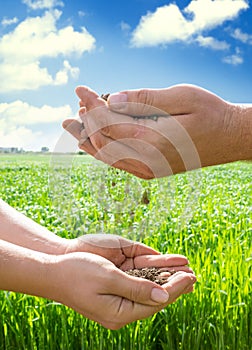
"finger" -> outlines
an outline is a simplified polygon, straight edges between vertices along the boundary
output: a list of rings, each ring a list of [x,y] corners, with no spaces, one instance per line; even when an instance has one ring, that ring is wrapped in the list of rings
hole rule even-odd
[[[87,87],[81,86],[76,88],[76,92],[80,99],[80,105],[81,107],[80,112],[84,107],[87,112],[94,111],[90,116],[91,121],[94,120],[93,124],[88,125],[94,134],[97,131],[115,124],[122,124],[129,123],[129,131],[131,128],[132,124],[138,124],[137,120],[135,120],[128,116],[119,116],[115,113],[111,113],[105,100],[100,98],[96,92]],[[149,105],[147,106],[140,103],[132,103],[130,110],[131,110],[130,116],[134,115],[137,116],[142,114],[143,116],[156,114],[163,115],[167,116],[167,113],[165,113],[161,110]],[[141,112],[141,108],[145,106],[148,107],[148,112],[146,111]],[[127,129],[124,129],[124,137],[127,137]],[[132,110],[135,108],[137,110]],[[141,119],[141,123],[143,122]]]
[[[132,124],[137,124],[131,117],[118,114],[111,112],[108,108],[106,104],[101,105],[97,98],[93,98],[89,100],[89,105],[85,109],[83,114],[83,106],[80,110],[79,113],[87,131],[89,137],[92,138],[92,142],[97,149],[99,149],[105,145],[109,140],[109,131],[111,126],[116,125],[123,125],[128,124],[129,127],[132,127]],[[123,133],[123,138],[127,138],[127,134]],[[100,137],[104,134],[105,138]],[[132,135],[132,133],[129,134]]]
[[[186,265],[182,265],[184,266],[169,266],[160,268],[160,271],[167,271],[176,272],[183,271],[189,273],[194,273],[192,269],[188,266]]]
[[[188,293],[188,292],[193,290],[193,286],[196,281],[197,280],[195,275],[193,274],[188,273],[184,272],[178,272],[169,278],[168,282],[161,286],[169,293],[169,304],[173,303],[180,295]]]
[[[75,91],[77,95],[80,99],[80,105],[81,107],[85,106],[86,107],[88,111],[93,109],[97,107],[100,107],[108,104],[106,102],[104,99],[100,98],[98,94],[93,90],[88,87],[84,86],[78,86],[75,90]]]
[[[78,121],[74,119],[68,119],[63,122],[63,127],[79,141],[79,148],[98,159],[112,166],[121,170],[126,170],[136,176],[140,178],[150,179],[154,177],[152,172],[146,165],[139,161],[133,158],[138,157],[137,153],[131,150],[130,155],[129,154],[129,150],[125,152],[124,147],[126,147],[119,143],[118,142],[112,154],[107,154],[105,149],[103,146],[101,151],[97,153],[97,151],[90,139],[87,137],[82,138],[81,135],[83,132],[83,125]],[[100,141],[107,145],[111,142],[104,136],[105,141]],[[125,153],[129,159],[125,160]],[[121,153],[117,153],[121,150]]]
[[[148,177],[144,176],[146,178],[152,178],[155,172],[158,177],[173,173],[172,172],[166,159],[162,153],[147,139],[147,140],[142,139],[146,133],[144,125],[138,126],[136,121],[133,121],[131,117],[120,115],[118,116],[114,113],[109,111],[106,105],[101,107],[93,108],[90,112],[83,114],[85,115],[80,114],[91,143],[97,151],[96,159],[99,159],[108,164],[116,166],[117,168],[121,167],[129,172],[134,173],[140,162],[142,173],[144,169],[145,174],[148,174]],[[111,125],[115,127],[115,131],[118,129],[121,133],[121,139],[117,139],[118,142],[114,143],[110,136]],[[131,168],[129,168],[121,163],[120,164],[114,165],[116,162],[130,158]],[[157,139],[161,137],[158,135],[154,135]],[[124,127],[126,124],[126,133]],[[130,133],[131,137],[127,138]]]
[[[83,123],[85,120],[85,116],[87,112],[87,108],[85,106],[81,106],[83,107],[80,107],[79,111],[79,115]]]
[[[85,117],[87,113],[87,109],[85,106],[80,108],[79,113],[80,119],[82,120],[83,124],[83,128],[84,128],[81,132],[81,137],[79,140],[79,148],[83,150],[87,153],[95,157],[97,152],[96,148],[93,145],[89,137],[88,138],[87,130],[85,127],[86,118]],[[102,135],[101,137],[103,137]]]
[[[145,148],[145,152],[148,145],[144,144],[140,141],[134,140],[123,140],[123,142],[113,140],[98,133],[93,135],[88,133],[91,142],[93,146],[97,151],[95,155],[96,159],[100,160],[111,166],[113,166],[119,169],[126,170],[131,173],[139,177],[143,177],[149,179],[154,177],[154,174],[152,170],[152,167],[156,169],[160,170],[160,167],[159,162],[161,165],[166,171],[166,167],[160,162],[150,159],[146,156],[142,156],[142,152],[140,152],[140,148]],[[159,171],[160,175],[163,172]],[[154,167],[152,163],[155,162]]]
[[[114,318],[114,322],[106,323],[106,327],[113,329],[121,328],[122,324],[126,324],[137,320],[146,318],[154,314],[173,302],[176,301],[179,296],[186,293],[190,289],[192,289],[193,285],[196,281],[196,276],[184,273],[178,275],[178,276],[167,283],[165,288],[169,295],[169,299],[165,303],[157,305],[144,305],[140,303],[132,303],[132,299],[128,298],[120,301],[119,307],[117,305],[117,313]],[[119,301],[115,300],[117,304]],[[134,293],[131,294],[134,295]]]
[[[95,148],[92,145],[88,137],[86,132],[83,128],[83,124],[78,121],[74,119],[68,119],[63,122],[63,128],[75,137],[79,142],[78,147],[87,153],[93,156],[95,156],[96,152]]]
[[[115,163],[108,162],[109,165],[117,169],[126,171],[131,174],[139,178],[147,180],[152,179],[155,177],[155,176],[151,170],[146,165],[141,162],[137,161],[133,159],[122,159],[122,160],[114,162]],[[101,160],[106,163],[103,159],[99,158],[96,159]]]
[[[192,99],[198,90],[196,87],[185,85],[177,85],[169,88],[161,89],[147,89],[133,90],[123,91],[119,93],[111,94],[108,99],[108,104],[111,109],[120,113],[127,114],[132,114],[132,106],[134,109],[134,105],[131,104],[132,102],[155,107],[172,115],[183,114],[191,113],[190,106],[188,103],[188,100]]]
[[[77,140],[80,140],[81,136],[81,131],[83,130],[83,126],[82,123],[74,119],[68,119],[64,121],[62,125],[64,129],[74,136]]]
[[[129,122],[126,115],[121,115],[114,113],[104,113],[104,118],[91,119],[89,123],[93,123],[92,127],[99,127],[99,134],[95,135],[94,141],[98,147],[101,140],[100,133],[129,147],[123,150],[129,150],[134,149],[141,163],[146,164],[156,177],[162,177],[187,170],[201,168],[201,163],[200,158],[194,143],[179,117],[160,118],[156,121],[147,119]],[[124,153],[124,159],[133,158]],[[187,118],[187,116],[179,116],[182,118]]]
[[[190,263],[189,262],[188,260],[185,256],[177,254],[164,254],[162,255],[148,255],[138,256],[134,258],[134,263],[136,268],[151,267],[172,267],[172,268],[184,266]]]
[[[128,257],[133,258],[137,256],[148,255],[156,255],[160,256],[162,254],[161,253],[154,249],[142,243],[137,242],[133,241],[120,237],[119,239],[121,247],[125,256]]]
[[[116,163],[110,164],[110,165],[120,170],[123,170],[139,178],[147,180],[152,179],[156,176],[153,173],[150,168],[141,162],[133,159],[123,159],[123,160],[115,162]]]
[[[124,170],[140,178],[147,179],[151,179],[155,177],[151,169],[145,164],[141,161],[133,158],[135,157],[139,158],[139,155],[135,151],[129,150],[124,151],[124,149],[127,147],[117,142],[114,148],[112,145],[112,151],[106,147],[102,147],[98,152],[89,138],[86,139],[80,139],[79,146],[83,150],[93,156],[98,160],[102,161],[112,167],[122,170]],[[123,148],[123,154],[118,151]],[[107,147],[111,141],[107,142]],[[128,155],[128,157],[124,155]]]
[[[193,292],[194,290],[194,285],[190,285],[192,286],[188,286],[184,291],[183,294],[188,294]]]
[[[109,114],[112,114],[108,110],[106,106],[104,106],[104,101],[99,101],[96,93],[89,89],[84,87],[80,87],[75,90],[81,98],[85,99],[84,103],[86,103],[85,107],[80,108],[79,115],[83,123],[91,144],[93,148],[92,151],[92,155],[106,163],[112,165],[122,158],[118,155],[123,145],[117,144],[113,149],[115,155],[116,152],[116,159],[113,158],[107,148],[105,151],[105,149],[113,140],[106,135],[104,135],[101,131],[102,128],[106,129],[107,125],[108,125],[106,121]],[[122,150],[122,154],[129,153],[125,150]],[[80,143],[85,147],[84,140]],[[97,151],[97,154],[94,153],[94,149]]]
[[[96,139],[88,133],[92,144],[97,150],[96,158],[110,165],[114,165],[120,167],[116,163],[122,160],[125,164],[122,163],[122,169],[135,174],[140,169],[145,178],[162,177],[173,173],[171,166],[162,152],[158,148],[144,140],[135,139],[133,138],[127,139],[125,138],[120,140],[114,141],[101,135],[97,135]],[[129,160],[130,167],[127,167],[126,161]]]
[[[94,157],[95,157],[96,153],[97,153],[96,149],[95,149],[90,141],[90,140],[87,135],[86,137],[81,137],[78,144],[78,147],[85,152]]]
[[[124,159],[132,159],[136,156],[139,161],[143,164],[148,164],[148,167],[155,170],[156,177],[166,176],[172,174],[172,170],[164,154],[160,149],[165,145],[165,149],[170,148],[169,155],[170,159],[174,159],[178,169],[184,170],[184,162],[179,158],[186,159],[196,159],[194,152],[194,148],[189,147],[189,156],[187,155],[188,147],[180,151],[179,145],[187,143],[191,145],[191,139],[186,131],[174,117],[160,118],[156,121],[148,119],[134,119],[126,115],[110,112],[106,106],[101,108],[97,108],[86,114],[83,120],[92,144],[98,150],[104,149],[113,140],[120,141],[124,146],[121,153]],[[118,144],[114,144],[113,147],[117,154],[119,152]],[[126,166],[124,170],[130,171]],[[132,153],[133,148],[136,152]]]

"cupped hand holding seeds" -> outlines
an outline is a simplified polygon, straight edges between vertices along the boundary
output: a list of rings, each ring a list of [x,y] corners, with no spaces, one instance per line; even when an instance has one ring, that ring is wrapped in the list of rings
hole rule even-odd
[[[99,234],[92,234],[84,235],[75,239],[66,240],[66,248],[65,253],[80,252],[86,252],[102,256],[112,262],[117,267],[124,271],[136,268],[140,269],[146,267],[166,268],[175,271],[183,271],[189,273],[193,273],[192,269],[187,265],[189,264],[188,260],[185,256],[178,254],[162,254],[154,249],[142,243],[127,239],[117,235],[97,233]]]
[[[233,105],[210,92],[199,87],[190,85],[178,85],[169,88],[161,89],[145,89],[125,91],[107,96],[107,102],[95,92],[87,87],[77,87],[76,92],[80,100],[80,116],[83,123],[73,120],[66,120],[63,124],[64,128],[79,140],[79,147],[96,158],[117,168],[125,170],[139,177],[147,179],[165,176],[201,167],[225,163],[240,160],[252,159],[252,142],[251,138],[252,124],[252,106]]]
[[[79,281],[73,283],[84,283],[82,287],[75,289],[76,293],[69,292],[69,296],[76,298],[73,305],[69,305],[87,317],[101,323],[105,328],[118,329],[130,322],[147,317],[159,311],[169,304],[173,303],[182,294],[192,292],[196,277],[188,266],[188,258],[178,254],[161,254],[155,250],[141,243],[135,242],[116,235],[101,234],[85,235],[76,239],[72,240],[66,252],[67,256],[63,258],[64,262],[61,267],[67,272],[66,263],[71,265],[73,261],[68,261],[68,254],[75,256],[76,252],[83,252],[88,253],[78,257],[81,265],[85,260],[85,268],[80,271],[76,261],[76,268],[70,267],[69,274],[75,270]],[[84,287],[88,282],[89,288]],[[89,299],[94,300],[90,305]],[[83,310],[79,309],[82,304]],[[66,275],[66,279],[71,278]]]
[[[100,323],[106,328],[117,329],[130,322],[150,316],[176,300],[181,294],[191,292],[196,279],[191,269],[187,266],[188,262],[184,256],[171,254],[162,255],[148,246],[113,235],[100,234],[94,235],[86,235],[77,239],[66,239],[59,237],[12,208],[0,199],[0,290],[13,291],[54,300],[70,307],[81,314]],[[157,267],[159,275],[165,283],[161,286],[152,281],[142,279],[126,274],[126,270],[139,269],[143,267]],[[173,271],[177,271],[175,275],[170,276]]]
[[[61,277],[56,279],[59,294],[56,299],[73,308],[78,312],[110,329],[118,329],[131,322],[151,316],[176,300],[181,295],[192,291],[196,278],[191,269],[187,266],[188,261],[183,255],[169,254],[163,255],[149,247],[139,243],[131,241],[115,235],[96,234],[98,235],[86,235],[75,240],[65,256],[60,256],[57,275]],[[152,280],[143,279],[144,277]]]

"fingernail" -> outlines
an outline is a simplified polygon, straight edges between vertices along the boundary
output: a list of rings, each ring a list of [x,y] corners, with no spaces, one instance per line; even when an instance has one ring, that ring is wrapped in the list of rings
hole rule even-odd
[[[62,125],[64,129],[66,129],[68,125],[67,121],[63,121]]]
[[[118,103],[127,102],[127,94],[121,93],[115,93],[110,95],[108,100],[110,104],[114,103]]]
[[[80,118],[85,116],[87,111],[86,112],[86,107],[83,107],[79,110],[79,114]]]
[[[164,303],[168,301],[169,297],[169,295],[167,291],[161,289],[155,288],[153,288],[151,294],[151,299],[155,302],[160,303]]]
[[[197,278],[194,274],[191,278],[191,280],[193,283],[197,282]]]

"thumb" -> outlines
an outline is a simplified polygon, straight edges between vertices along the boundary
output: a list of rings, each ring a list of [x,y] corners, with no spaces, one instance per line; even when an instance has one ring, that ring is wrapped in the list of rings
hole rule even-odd
[[[169,278],[167,283],[162,286],[148,280],[128,275],[123,272],[119,270],[121,276],[117,276],[115,285],[114,286],[114,291],[117,295],[140,304],[154,306],[173,303],[181,295],[190,292],[192,292],[194,283],[196,282],[196,278],[194,274],[190,273],[183,272],[179,272]]]
[[[167,114],[173,115],[182,114],[188,113],[188,109],[190,106],[190,101],[194,100],[199,93],[200,89],[199,88],[183,84],[184,85],[175,85],[167,88],[157,89],[143,89],[123,91],[118,93],[111,94],[108,99],[108,103],[111,110],[114,110],[119,113],[128,114],[132,115],[132,104],[140,104],[144,106],[148,106],[153,108],[152,113],[153,115],[153,110],[156,109],[155,113],[160,112]],[[147,115],[151,115],[150,111]]]
[[[163,304],[168,302],[169,298],[169,293],[161,286],[155,283],[145,279],[132,276],[128,275],[119,269],[113,288],[114,293],[117,295],[138,303],[141,304],[154,306],[158,304]]]
[[[111,94],[108,99],[108,102],[110,109],[119,113],[126,114],[134,116],[147,116],[155,114],[160,114],[164,113],[159,109],[163,104],[164,95],[159,92],[163,90],[143,89],[139,90],[132,90]]]

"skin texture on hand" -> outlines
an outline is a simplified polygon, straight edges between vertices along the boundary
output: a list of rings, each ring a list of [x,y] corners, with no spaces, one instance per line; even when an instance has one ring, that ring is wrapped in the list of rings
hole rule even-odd
[[[68,246],[68,240],[62,238],[56,235],[19,212],[0,199],[0,239],[4,240],[22,247],[45,253],[50,254],[63,254]]]
[[[160,288],[153,282],[135,277],[129,276],[116,267],[113,263],[103,258],[90,253],[72,253],[62,256],[58,256],[58,265],[56,274],[57,294],[54,299],[67,305],[86,317],[95,321],[110,329],[118,329],[129,323],[139,319],[145,318],[159,311],[169,304],[175,301],[181,294],[191,292],[196,279],[193,274],[182,272],[176,274],[164,285]],[[169,299],[161,303],[149,302],[151,293],[158,290],[164,289],[169,295]]]
[[[163,267],[177,271],[184,271],[190,273],[194,272],[187,266],[189,264],[188,260],[185,256],[178,254],[162,254],[150,247],[138,242],[132,241],[116,235],[108,234],[88,234],[72,240],[69,240],[69,245],[66,253],[77,252],[86,252],[102,256],[112,262],[112,263],[123,271],[136,268],[151,267]]]
[[[147,179],[155,177],[161,177],[207,166],[221,164],[241,160],[247,160],[252,158],[252,143],[251,139],[252,125],[252,111],[251,107],[240,106],[229,103],[208,91],[192,85],[179,85],[168,88],[156,90],[146,89],[126,91],[118,94],[111,94],[107,102],[100,98],[97,93],[86,87],[77,87],[76,92],[80,100],[80,116],[83,124],[75,120],[66,120],[63,125],[79,142],[79,147],[96,158],[117,168],[125,170],[139,177]]]
[[[72,253],[61,255],[50,255],[28,249],[0,240],[0,289],[23,293],[48,298],[61,303],[73,309],[79,313],[101,324],[106,328],[117,329],[130,322],[147,317],[159,311],[174,301],[182,294],[191,292],[196,279],[192,273],[179,272],[171,277],[168,282],[161,287],[153,282],[127,275],[108,260],[100,256],[89,253]]]
[[[68,306],[76,311],[108,328],[117,329],[130,322],[150,316],[173,302],[182,294],[192,292],[196,278],[189,267],[187,258],[177,254],[162,254],[143,244],[114,235],[98,234],[86,235],[76,239],[68,240],[60,238],[21,214],[0,200],[0,289],[23,293],[48,298]],[[122,271],[141,267],[157,267],[165,271],[174,270],[179,272],[172,276],[167,283],[161,286],[153,282],[128,275]]]

